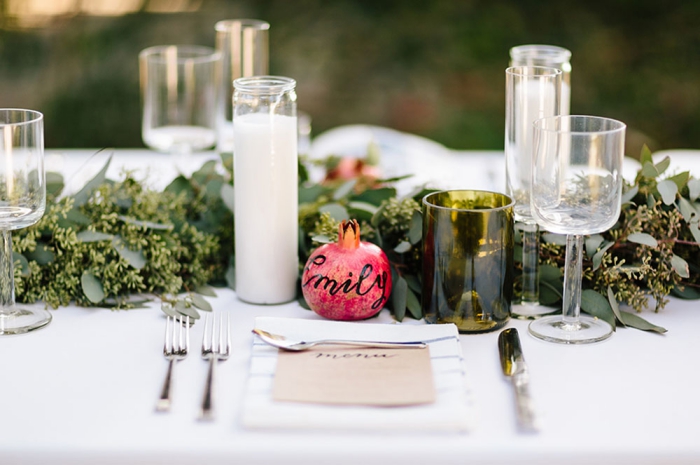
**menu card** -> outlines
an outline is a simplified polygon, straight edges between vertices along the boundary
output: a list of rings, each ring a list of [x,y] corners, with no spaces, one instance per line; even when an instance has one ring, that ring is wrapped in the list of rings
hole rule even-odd
[[[391,406],[427,404],[435,401],[435,392],[432,373],[429,348],[396,348],[392,349],[362,348],[347,346],[327,346],[300,352],[279,352],[273,390],[273,400],[284,401],[329,404]]]

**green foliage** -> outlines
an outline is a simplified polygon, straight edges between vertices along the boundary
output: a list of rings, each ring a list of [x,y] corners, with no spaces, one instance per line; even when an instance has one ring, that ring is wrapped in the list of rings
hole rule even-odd
[[[199,312],[212,310],[204,296],[215,296],[212,285],[233,287],[233,220],[232,156],[222,156],[222,163],[207,162],[189,178],[179,176],[162,192],[147,191],[129,172],[121,183],[105,179],[106,167],[77,194],[61,197],[63,178],[51,172],[47,177],[50,192],[45,215],[36,225],[14,233],[16,295],[21,302],[43,301],[55,308],[73,301],[79,305],[131,309],[146,301],[137,295],[155,295],[161,298],[163,311],[199,317]],[[646,146],[641,155],[642,166],[633,184],[626,184],[619,221],[607,232],[586,237],[583,276],[582,310],[614,324],[662,333],[666,330],[651,324],[635,314],[624,310],[625,305],[638,313],[652,304],[656,312],[667,304],[669,295],[687,299],[700,299],[700,183],[686,172],[666,174],[670,159],[654,163]],[[306,169],[300,170],[299,209],[300,239],[299,247],[300,271],[314,248],[337,239],[339,221],[355,217],[361,224],[362,239],[379,245],[389,258],[394,286],[389,304],[396,319],[421,318],[421,260],[422,222],[420,199],[431,190],[420,189],[400,199],[389,181],[359,185],[351,179],[316,184],[309,182]],[[554,306],[561,301],[565,248],[561,236],[544,232],[541,236],[540,269],[541,303]],[[516,246],[516,272],[521,271],[519,246]],[[516,280],[516,296],[521,284]]]

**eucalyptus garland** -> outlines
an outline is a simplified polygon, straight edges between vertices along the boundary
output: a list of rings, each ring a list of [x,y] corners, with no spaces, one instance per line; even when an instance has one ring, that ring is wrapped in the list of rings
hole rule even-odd
[[[154,296],[162,300],[164,311],[199,317],[198,310],[211,310],[205,297],[215,295],[215,286],[235,287],[233,263],[233,214],[232,157],[224,153],[220,162],[208,161],[189,178],[180,176],[161,192],[149,190],[129,172],[120,183],[105,178],[108,164],[75,195],[62,195],[63,179],[56,173],[47,174],[47,212],[36,225],[13,233],[16,293],[21,302],[42,301],[54,308],[70,304],[124,309],[138,307]],[[637,313],[652,306],[656,312],[667,304],[669,295],[687,299],[700,299],[700,182],[687,172],[667,174],[669,158],[654,164],[650,151],[645,147],[640,156],[642,166],[633,183],[626,184],[620,218],[611,231],[586,237],[582,302],[582,310],[612,324],[659,332],[667,331],[642,319]],[[396,319],[421,318],[421,197],[434,190],[423,188],[399,197],[393,183],[403,178],[377,180],[376,171],[364,170],[378,158],[370,146],[368,159],[354,161],[349,175],[338,176],[338,165],[345,161],[333,156],[322,162],[328,176],[320,183],[311,182],[307,174],[312,162],[300,163],[299,207],[300,241],[300,270],[313,249],[336,238],[338,222],[352,217],[360,222],[363,238],[383,248],[391,263],[394,284],[389,306]],[[541,247],[540,286],[542,304],[555,306],[561,302],[565,237],[543,233]],[[516,272],[521,272],[519,243],[516,247]]]

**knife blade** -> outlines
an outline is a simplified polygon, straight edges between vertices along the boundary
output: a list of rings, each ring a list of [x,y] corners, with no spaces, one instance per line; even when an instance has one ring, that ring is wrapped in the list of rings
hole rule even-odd
[[[498,339],[499,352],[502,369],[504,374],[511,382],[514,388],[515,396],[518,428],[523,432],[533,433],[539,430],[537,419],[535,414],[533,402],[529,390],[529,372],[523,355],[518,332],[516,328],[510,328],[501,332]]]

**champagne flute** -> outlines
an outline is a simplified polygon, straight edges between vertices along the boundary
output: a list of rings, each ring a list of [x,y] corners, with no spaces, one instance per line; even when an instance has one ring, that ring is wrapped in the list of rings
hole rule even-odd
[[[43,308],[26,308],[15,304],[12,240],[11,231],[34,225],[44,215],[46,200],[46,191],[44,165],[43,114],[35,111],[20,109],[0,109],[0,299],[0,335],[24,333],[44,326],[51,321],[51,314]]]
[[[533,122],[541,118],[560,115],[560,101],[562,85],[562,71],[554,68],[531,66],[516,66],[506,69],[506,122],[505,141],[507,193],[516,201],[515,216],[518,228],[522,234],[522,297],[520,303],[513,305],[511,314],[520,318],[535,318],[555,311],[550,307],[539,305],[539,263],[539,231],[530,211],[530,192],[532,172],[533,148]]]
[[[571,344],[589,343],[604,340],[612,334],[612,327],[606,322],[596,318],[580,316],[583,236],[606,231],[616,223],[620,214],[623,178],[622,171],[626,124],[612,119],[592,116],[577,116],[561,115],[537,120],[534,124],[534,158],[531,199],[531,211],[538,224],[548,231],[567,235],[562,314],[534,320],[529,326],[530,333],[537,338],[552,342]]]
[[[155,150],[170,153],[177,156],[176,163],[186,162],[191,153],[211,148],[216,142],[215,104],[217,91],[216,82],[216,71],[220,58],[220,53],[209,47],[169,45],[151,47],[141,51],[139,56],[142,99],[143,103],[142,136],[145,144]]]

